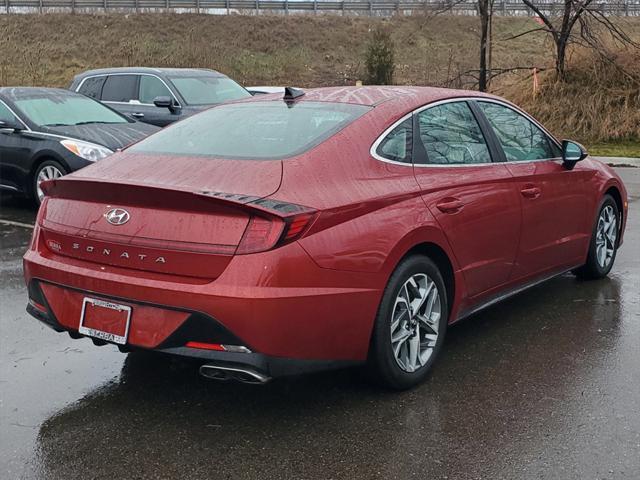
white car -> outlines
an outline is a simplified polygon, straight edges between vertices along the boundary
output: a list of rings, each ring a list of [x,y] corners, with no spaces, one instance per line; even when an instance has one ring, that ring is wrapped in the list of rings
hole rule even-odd
[[[278,86],[254,86],[250,87],[245,87],[247,91],[249,91],[252,95],[273,94],[278,93],[283,95],[286,87]]]

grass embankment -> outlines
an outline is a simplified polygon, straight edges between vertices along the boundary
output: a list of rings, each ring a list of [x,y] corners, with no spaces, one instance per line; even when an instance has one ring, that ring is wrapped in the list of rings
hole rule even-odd
[[[146,66],[205,67],[217,69],[245,84],[294,84],[307,87],[352,84],[363,77],[363,65],[370,29],[382,20],[369,17],[244,15],[219,16],[188,14],[137,14],[125,15],[43,14],[45,15],[0,15],[0,84],[28,84],[66,86],[74,74],[89,68],[112,66]],[[387,22],[396,46],[396,84],[440,85],[459,73],[476,67],[478,52],[478,20],[472,17],[446,16],[433,19],[416,16],[391,18]],[[544,35],[534,36],[503,42],[496,40],[493,62],[497,66],[544,65],[547,59]],[[530,27],[533,20],[518,18],[496,18],[495,39],[509,37]]]
[[[620,143],[612,142],[602,143],[591,145],[588,148],[589,153],[596,156],[617,157],[627,157],[640,158],[640,140],[635,142],[618,142]]]
[[[245,84],[295,85],[305,87],[352,84],[363,77],[363,60],[371,28],[380,21],[387,24],[396,46],[395,82],[399,84],[434,85],[470,88],[470,77],[463,73],[477,68],[479,23],[477,18],[458,16],[423,17],[395,17],[385,20],[368,17],[244,15],[219,16],[188,14],[46,14],[42,15],[0,15],[0,85],[25,85],[68,86],[74,74],[90,68],[131,65],[215,68]],[[627,139],[640,138],[633,115],[625,124],[626,113],[637,106],[637,96],[629,95],[627,84],[616,86],[614,78],[602,89],[599,79],[582,82],[578,75],[574,87],[559,88],[543,73],[544,92],[533,99],[531,95],[531,80],[526,71],[518,75],[503,75],[492,85],[496,92],[521,103],[556,133],[590,144],[611,140]],[[496,18],[494,22],[493,67],[500,68],[536,66],[542,70],[552,64],[552,45],[543,33],[508,39],[537,25],[529,18]],[[625,27],[635,38],[640,39],[640,19],[628,19]],[[616,105],[624,105],[624,110],[612,109]]]
[[[640,51],[630,49],[615,51],[605,58],[592,52],[578,51],[573,52],[567,82],[557,82],[554,75],[546,72],[542,77],[542,87],[537,95],[519,87],[519,82],[508,88],[509,96],[517,103],[537,117],[544,120],[546,126],[560,136],[566,136],[579,139],[588,144],[590,153],[603,156],[621,156],[640,157]]]

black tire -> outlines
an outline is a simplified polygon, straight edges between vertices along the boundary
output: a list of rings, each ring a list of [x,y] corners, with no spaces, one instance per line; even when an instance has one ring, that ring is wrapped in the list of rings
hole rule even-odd
[[[401,390],[410,388],[424,381],[430,372],[432,366],[442,346],[447,327],[449,310],[445,285],[441,273],[435,264],[427,257],[423,255],[412,255],[402,260],[393,273],[385,289],[378,311],[373,329],[368,361],[368,370],[370,378],[378,384],[392,389]],[[438,322],[438,334],[430,355],[424,364],[412,372],[402,369],[393,351],[391,338],[392,318],[397,298],[405,283],[416,274],[426,274],[434,283],[438,293],[440,304],[440,318]]]
[[[572,272],[579,278],[587,280],[595,279],[599,279],[607,276],[613,266],[617,252],[620,224],[620,216],[618,207],[614,199],[609,195],[605,195],[601,201],[593,228],[586,263]],[[609,260],[604,266],[598,260],[597,246],[598,228],[601,216],[606,208],[612,208],[616,221],[615,227],[616,231],[613,252]]]
[[[33,176],[31,180],[31,200],[37,208],[41,203],[39,198],[38,191],[38,178],[41,172],[43,172],[47,167],[56,169],[58,171],[63,175],[66,175],[68,172],[66,168],[61,164],[54,160],[45,160],[39,165],[34,172]]]

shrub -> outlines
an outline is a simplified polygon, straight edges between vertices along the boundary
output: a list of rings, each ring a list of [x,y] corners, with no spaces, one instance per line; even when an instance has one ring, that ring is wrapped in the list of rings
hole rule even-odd
[[[394,62],[394,46],[389,31],[381,26],[377,26],[372,32],[371,39],[367,47],[365,60],[366,74],[365,83],[372,85],[389,85],[393,83],[393,76],[395,67]]]

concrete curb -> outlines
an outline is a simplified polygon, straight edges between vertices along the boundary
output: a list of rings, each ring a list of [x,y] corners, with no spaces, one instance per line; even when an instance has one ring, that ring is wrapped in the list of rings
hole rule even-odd
[[[640,168],[640,158],[630,157],[598,157],[594,156],[593,158],[607,164],[611,166],[620,167],[631,167]]]

